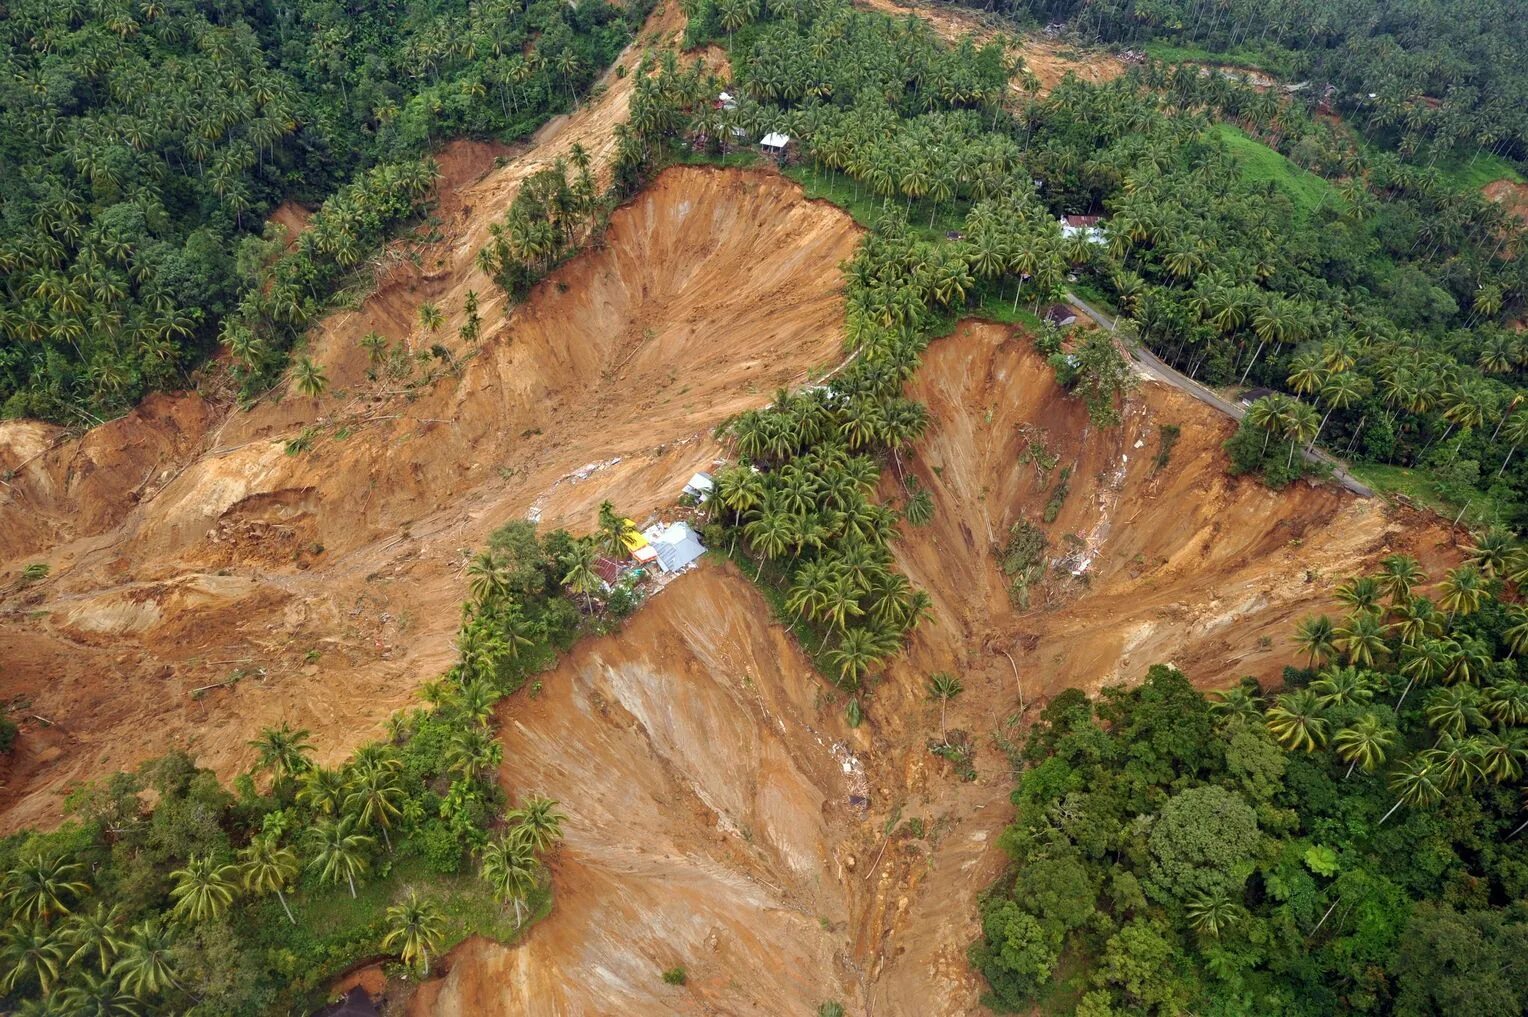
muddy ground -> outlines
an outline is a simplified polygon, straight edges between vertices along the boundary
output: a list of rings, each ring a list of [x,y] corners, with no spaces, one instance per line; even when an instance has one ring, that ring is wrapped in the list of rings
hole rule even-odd
[[[729,566],[711,562],[668,587],[615,635],[584,641],[530,694],[503,704],[504,786],[554,795],[570,817],[567,842],[555,859],[556,910],[517,947],[465,943],[410,1003],[413,1014],[787,1014],[841,998],[854,1014],[976,1013],[979,988],[965,964],[975,893],[997,875],[1012,772],[995,743],[1060,689],[1138,679],[1151,662],[1172,661],[1208,688],[1250,673],[1269,680],[1292,658],[1287,631],[1345,576],[1403,549],[1438,569],[1455,554],[1443,524],[1308,484],[1278,494],[1224,475],[1225,419],[1172,389],[1146,384],[1129,397],[1120,428],[1097,431],[1020,333],[970,321],[931,347],[911,391],[930,405],[935,425],[903,464],[936,498],[934,522],[902,534],[898,561],[934,597],[934,616],[869,693],[867,724],[847,729],[841,696],[814,674],[754,589]],[[0,798],[0,829],[56,821],[67,786],[180,746],[228,777],[250,764],[249,737],[284,719],[311,729],[324,762],[343,756],[449,663],[467,556],[497,524],[527,515],[585,531],[607,497],[638,518],[673,501],[685,478],[725,454],[712,432],[726,417],[818,376],[841,360],[841,264],[859,235],[849,218],[768,172],[673,169],[615,215],[604,243],[562,267],[513,309],[472,260],[528,172],[580,141],[604,167],[631,82],[611,74],[604,94],[518,151],[459,145],[443,153],[442,240],[409,257],[382,258],[375,294],[324,322],[311,347],[333,384],[322,400],[274,395],[245,411],[190,395],[154,397],[128,416],[76,439],[34,422],[0,424],[0,668],[0,697],[21,704],[24,733]],[[1014,521],[1039,518],[1051,489],[1021,457],[1030,440],[1043,440],[1071,471],[1070,491],[1049,533],[1060,564],[1025,612],[1013,608],[992,553]],[[410,395],[369,379],[357,338],[372,330],[415,344],[420,302],[448,312],[440,336],[461,366]],[[923,689],[934,670],[955,671],[966,685],[947,720],[975,744],[976,780],[963,782],[926,749],[940,722]],[[478,292],[486,328],[476,349],[454,340],[466,290]],[[1167,468],[1154,466],[1160,424],[1182,429]],[[671,40],[683,19],[660,9],[645,37]],[[926,835],[884,834],[891,817],[922,819]],[[33,561],[51,565],[49,578],[23,587],[19,571]],[[687,987],[664,986],[658,973],[679,963],[691,974]],[[288,442],[307,432],[308,450],[288,455]]]

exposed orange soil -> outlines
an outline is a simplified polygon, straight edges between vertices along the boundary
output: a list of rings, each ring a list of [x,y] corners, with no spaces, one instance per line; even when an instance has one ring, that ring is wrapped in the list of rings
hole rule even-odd
[[[250,762],[246,741],[262,726],[285,719],[308,728],[329,760],[377,733],[381,721],[449,662],[466,553],[502,522],[538,511],[545,523],[587,530],[607,496],[638,517],[673,499],[684,479],[719,455],[712,431],[720,421],[840,358],[839,264],[852,250],[858,231],[841,211],[801,200],[795,186],[774,174],[673,170],[613,217],[605,246],[564,265],[503,322],[500,301],[484,300],[488,335],[458,377],[445,376],[412,401],[379,398],[345,336],[405,325],[421,300],[452,292],[474,250],[462,245],[455,273],[387,285],[357,313],[326,324],[318,347],[338,393],[319,401],[294,397],[223,417],[194,397],[158,397],[125,418],[43,454],[0,490],[6,584],[30,561],[47,560],[54,571],[43,583],[9,592],[0,608],[0,695],[61,726],[29,725],[6,789],[5,829],[53,818],[67,784],[184,745],[226,776]],[[37,424],[14,424],[0,430],[0,462],[13,468],[52,436]],[[308,425],[318,429],[311,451],[288,456],[284,443]],[[239,684],[191,695],[243,668]]]
[[[931,348],[911,388],[932,410],[935,425],[908,464],[936,497],[936,521],[898,544],[899,562],[935,598],[935,623],[918,630],[907,658],[894,664],[869,698],[870,723],[855,731],[844,726],[842,702],[765,618],[764,600],[731,569],[711,566],[672,585],[619,635],[583,644],[549,677],[539,700],[519,697],[504,707],[505,784],[517,794],[535,791],[557,796],[570,816],[569,839],[556,864],[557,908],[517,949],[476,941],[456,950],[450,975],[423,988],[410,1013],[806,1013],[829,997],[875,1015],[967,1014],[981,1010],[964,949],[975,936],[974,899],[1004,864],[995,840],[1010,816],[1008,765],[991,740],[1020,709],[1016,670],[1030,711],[1063,688],[1137,680],[1151,662],[1173,661],[1207,687],[1250,673],[1271,681],[1291,658],[1288,633],[1295,618],[1320,608],[1335,582],[1392,551],[1411,551],[1438,570],[1452,555],[1445,525],[1326,489],[1301,486],[1280,494],[1225,477],[1220,446],[1231,426],[1212,410],[1167,387],[1147,385],[1131,396],[1121,428],[1099,433],[1055,384],[1048,365],[1006,327],[969,322]],[[1054,581],[1023,614],[1012,609],[991,551],[1016,519],[1038,519],[1048,495],[1019,460],[1031,429],[1043,428],[1062,465],[1074,465],[1070,497],[1049,532],[1058,555],[1072,542],[1088,579]],[[961,784],[925,748],[939,717],[924,695],[928,673],[954,671],[967,689],[949,708],[949,728],[968,731],[977,748],[978,781]],[[883,825],[895,809],[926,822],[928,839],[894,836],[883,852]],[[1167,470],[1153,469],[1158,423],[1177,423],[1183,432]],[[687,988],[665,987],[657,974],[678,963],[688,970]],[[843,747],[855,753],[864,776],[845,773]],[[849,804],[854,793],[869,793],[868,812]]]
[[[1483,194],[1488,200],[1499,203],[1508,213],[1528,221],[1528,183],[1517,183],[1507,179],[1502,179],[1487,184],[1483,189]]]
[[[953,42],[969,35],[984,43],[1001,34],[1010,41],[1009,54],[1020,56],[1039,81],[1042,94],[1048,93],[1069,73],[1086,82],[1097,83],[1112,80],[1124,73],[1125,64],[1114,55],[1100,51],[1081,52],[1061,42],[1036,35],[1023,35],[997,27],[995,20],[974,10],[946,5],[903,4],[895,0],[855,0],[860,6],[900,18],[912,14],[928,22],[940,38]]]

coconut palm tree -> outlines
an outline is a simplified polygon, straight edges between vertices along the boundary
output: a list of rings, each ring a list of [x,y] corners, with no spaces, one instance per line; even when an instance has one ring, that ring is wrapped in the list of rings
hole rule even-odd
[[[869,628],[854,628],[844,632],[839,645],[826,654],[826,660],[837,673],[836,683],[851,691],[858,688],[864,676],[889,651],[884,638]]]
[[[107,974],[97,974],[93,973],[69,985],[63,986],[54,997],[63,1008],[61,1012],[76,1017],[140,1017],[143,1012],[139,1001],[122,990],[116,979]]]
[[[91,890],[89,884],[81,879],[86,870],[82,863],[67,860],[63,854],[45,854],[39,850],[22,857],[6,873],[0,887],[0,898],[6,903],[13,918],[28,921],[46,921],[56,915],[70,913],[70,904]]]
[[[473,556],[467,568],[469,580],[469,591],[474,600],[481,604],[493,599],[508,595],[511,579],[508,565],[491,552],[482,552]]]
[[[389,828],[393,820],[401,816],[401,804],[406,797],[399,775],[403,762],[395,755],[390,754],[361,761],[352,766],[348,775],[348,793],[345,803],[346,810],[364,826],[376,825],[381,829],[386,847],[391,851]]]
[[[592,542],[585,538],[573,542],[560,560],[561,567],[565,570],[561,580],[563,585],[584,598],[587,612],[592,613],[592,593],[602,588],[603,583],[595,569],[596,550]]]
[[[101,974],[106,975],[125,944],[121,931],[124,913],[121,905],[98,903],[92,911],[72,914],[62,927],[63,938],[72,950],[68,957],[68,966],[75,967],[93,954]]]
[[[156,919],[150,918],[135,925],[124,949],[112,968],[112,975],[123,990],[140,999],[149,999],[179,985],[174,976],[173,939],[167,928]]]
[[[1521,729],[1511,729],[1500,733],[1488,732],[1479,735],[1475,740],[1479,753],[1478,763],[1482,773],[1496,783],[1515,783],[1521,781],[1528,758],[1528,732]]]
[[[1305,617],[1296,627],[1296,645],[1307,654],[1308,668],[1315,668],[1318,662],[1324,664],[1338,653],[1334,640],[1334,627],[1330,618],[1325,615]]]
[[[484,726],[473,726],[457,729],[449,739],[442,761],[446,772],[474,782],[483,774],[497,768],[502,762],[502,746]]]
[[[269,770],[273,776],[273,788],[280,788],[291,778],[309,769],[312,750],[309,731],[305,729],[294,729],[285,721],[278,726],[263,728],[256,739],[251,740],[248,744],[257,750],[258,756],[255,766],[256,770]]]
[[[533,845],[523,838],[501,836],[484,848],[480,869],[482,877],[501,901],[512,904],[515,910],[517,927],[523,923],[523,911],[526,899],[535,888],[538,880],[538,865]]]
[[[1352,578],[1341,583],[1334,592],[1334,597],[1348,607],[1350,611],[1373,611],[1378,609],[1383,590],[1380,581],[1374,577],[1365,576]]]
[[[1435,805],[1443,799],[1445,790],[1440,773],[1434,761],[1423,753],[1405,762],[1390,778],[1391,789],[1399,796],[1396,802],[1379,821],[1380,826],[1403,804],[1414,807]]]
[[[43,996],[49,995],[65,967],[65,940],[58,929],[52,928],[43,920],[19,920],[12,923],[0,936],[0,990],[10,993],[32,981],[37,981]]]
[[[332,816],[341,810],[348,791],[346,777],[341,771],[313,765],[303,773],[296,796],[297,802],[320,816]]]
[[[1239,685],[1228,689],[1211,692],[1210,708],[1219,718],[1223,725],[1239,725],[1262,719],[1262,700],[1245,685]]]
[[[1488,725],[1479,704],[1480,694],[1470,685],[1456,685],[1435,690],[1428,698],[1424,713],[1428,725],[1441,736],[1460,737],[1471,727],[1482,728]]]
[[[1328,726],[1324,709],[1315,693],[1308,689],[1279,695],[1266,714],[1267,727],[1276,740],[1290,750],[1313,751],[1325,744]]]
[[[1424,753],[1436,767],[1446,790],[1458,786],[1470,788],[1483,773],[1481,764],[1482,756],[1480,743],[1474,738],[1460,738],[1450,734],[1442,734],[1434,747]]]
[[[200,923],[220,917],[232,903],[237,887],[238,866],[220,862],[211,854],[199,856],[192,855],[185,866],[169,874],[174,883],[170,894],[175,902],[170,913],[176,918],[194,923]]]
[[[638,532],[636,526],[616,512],[612,503],[608,500],[601,503],[598,514],[600,549],[612,558],[619,559],[625,556],[628,552],[626,540]]]
[[[1415,558],[1402,554],[1394,554],[1385,558],[1382,563],[1382,571],[1378,579],[1381,589],[1394,605],[1410,602],[1413,588],[1426,581],[1426,576]]]
[[[406,898],[388,908],[385,916],[387,931],[380,944],[384,950],[396,950],[404,964],[415,969],[420,976],[428,973],[430,966],[430,954],[438,949],[445,933],[445,918],[438,905],[430,898],[421,898],[411,887]]]
[[[298,359],[293,368],[293,376],[299,393],[312,397],[322,396],[328,386],[328,380],[323,369],[309,357],[303,356]]]
[[[1333,631],[1333,643],[1343,653],[1350,664],[1372,667],[1376,661],[1388,653],[1388,647],[1384,638],[1385,627],[1376,611],[1359,611],[1348,617],[1344,625]]]
[[[296,921],[284,895],[284,888],[290,884],[300,869],[298,857],[292,849],[279,845],[274,836],[262,835],[254,838],[239,854],[243,864],[242,881],[245,889],[258,894],[275,894],[291,924],[296,925]]]
[[[1448,571],[1440,586],[1440,606],[1449,613],[1450,623],[1457,616],[1467,616],[1478,610],[1487,595],[1481,571],[1472,565],[1462,565]]]
[[[1374,690],[1374,675],[1350,666],[1329,669],[1308,687],[1316,694],[1321,705],[1327,708],[1339,708],[1363,705],[1373,698]]]
[[[931,676],[928,683],[928,698],[940,702],[941,714],[941,741],[946,739],[946,712],[948,701],[963,692],[963,686],[957,678],[947,672],[938,672]]]
[[[1496,723],[1505,727],[1514,727],[1528,724],[1528,683],[1517,681],[1503,681],[1485,690],[1483,711]]]
[[[518,808],[509,811],[505,818],[514,828],[513,836],[524,838],[538,853],[544,852],[562,839],[562,823],[568,818],[557,809],[558,802],[548,797],[533,794]]]
[[[365,873],[369,864],[365,852],[375,843],[371,837],[353,831],[354,819],[348,815],[320,820],[312,828],[308,837],[314,853],[307,866],[316,870],[324,882],[338,883],[342,878],[347,882],[353,899],[356,895],[355,877]]]
[[[366,350],[370,365],[374,368],[385,359],[389,340],[378,332],[372,331],[363,336],[358,342],[361,347]]]
[[[1240,915],[1240,910],[1236,903],[1224,892],[1194,895],[1185,905],[1185,911],[1192,929],[1217,939],[1221,932],[1237,921]]]
[[[1333,740],[1334,748],[1341,759],[1350,763],[1344,778],[1350,777],[1354,769],[1361,766],[1365,773],[1372,773],[1384,762],[1387,753],[1396,738],[1396,731],[1383,723],[1377,715],[1367,712],[1350,725],[1338,731]]]
[[[1439,613],[1431,600],[1424,597],[1416,597],[1398,604],[1393,610],[1395,619],[1389,627],[1399,639],[1403,649],[1414,648],[1426,640],[1441,635],[1446,619]]]

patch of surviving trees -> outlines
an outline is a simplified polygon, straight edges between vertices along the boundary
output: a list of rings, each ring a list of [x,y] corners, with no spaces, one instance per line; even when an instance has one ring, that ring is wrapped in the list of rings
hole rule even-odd
[[[1045,24],[1061,23],[1079,38],[1133,46],[1154,39],[1190,46],[1240,59],[1249,55],[1291,81],[1307,79],[1320,85],[1332,83],[1337,107],[1393,135],[1402,152],[1432,158],[1480,149],[1528,160],[1528,72],[1519,56],[1528,42],[1521,8],[1508,0],[1422,0],[1400,4],[1383,0],[1354,0],[1341,4],[1293,4],[1272,0],[1234,0],[1228,3],[1207,3],[1202,0],[987,0],[966,4]]]
[[[607,588],[594,568],[598,554],[623,555],[630,525],[607,502],[595,533],[578,539],[561,530],[539,536],[533,523],[517,521],[500,528],[466,565],[471,598],[463,605],[456,664],[420,693],[427,704],[390,717],[384,735],[333,766],[317,764],[308,732],[282,723],[254,739],[255,765],[228,788],[181,751],[78,788],[65,801],[66,822],[54,833],[24,832],[0,840],[0,1004],[18,1015],[60,1013],[254,1015],[311,1009],[334,976],[368,958],[395,961],[415,976],[427,974],[444,949],[475,933],[510,941],[552,906],[545,857],[561,840],[564,818],[555,801],[533,794],[511,803],[498,782],[506,761],[495,732],[500,700],[527,685],[535,696],[541,674],[585,631],[607,631],[637,607],[638,595],[627,584]]]

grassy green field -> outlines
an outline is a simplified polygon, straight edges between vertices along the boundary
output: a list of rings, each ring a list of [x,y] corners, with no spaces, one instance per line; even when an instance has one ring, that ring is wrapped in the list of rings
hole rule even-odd
[[[818,169],[809,161],[783,168],[784,175],[800,185],[809,199],[824,199],[843,208],[861,225],[869,228],[877,222],[887,208],[893,205],[907,214],[909,226],[918,234],[930,238],[943,237],[947,231],[962,229],[965,209],[962,202],[946,203],[935,209],[928,200],[915,201],[909,210],[905,199],[897,198],[888,203],[873,193],[863,184],[856,185],[853,179],[846,175]]]
[[[1260,71],[1281,77],[1285,69],[1284,62],[1275,54],[1247,47],[1242,47],[1223,52],[1215,52],[1201,46],[1177,44],[1161,40],[1146,42],[1141,48],[1153,59],[1168,63],[1192,62],[1237,67]]]
[[[1477,491],[1467,504],[1462,504],[1446,496],[1427,472],[1409,468],[1368,463],[1354,463],[1349,466],[1352,474],[1382,495],[1400,495],[1450,521],[1458,518],[1461,523],[1473,529],[1482,529],[1501,524],[1508,518],[1502,507],[1487,494]]]
[[[1209,135],[1222,140],[1240,164],[1242,178],[1249,183],[1256,185],[1272,182],[1290,196],[1297,209],[1307,214],[1319,207],[1332,189],[1332,185],[1322,178],[1293,164],[1283,155],[1248,136],[1233,125],[1217,124],[1210,128]]]
[[[1436,163],[1436,167],[1450,185],[1459,190],[1477,190],[1496,180],[1507,179],[1515,183],[1525,183],[1525,178],[1517,166],[1509,160],[1490,153],[1483,153],[1475,156],[1456,155]]]

